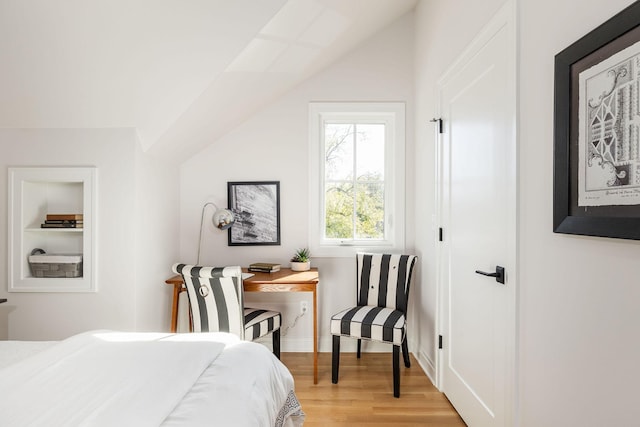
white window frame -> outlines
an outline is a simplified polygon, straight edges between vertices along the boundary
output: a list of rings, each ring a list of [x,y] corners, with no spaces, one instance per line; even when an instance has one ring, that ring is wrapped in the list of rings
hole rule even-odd
[[[405,104],[401,102],[380,102],[376,103],[362,102],[355,103],[339,102],[311,102],[309,106],[309,200],[310,223],[309,230],[309,248],[313,257],[349,257],[360,251],[375,252],[405,251]],[[386,124],[385,150],[385,240],[350,240],[324,239],[324,176],[324,122],[345,121],[365,123],[373,121]]]

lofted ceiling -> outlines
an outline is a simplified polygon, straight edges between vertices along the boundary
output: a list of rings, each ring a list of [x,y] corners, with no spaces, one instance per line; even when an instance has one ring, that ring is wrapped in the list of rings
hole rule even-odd
[[[195,152],[231,129],[276,97],[325,67],[414,7],[416,0],[28,0],[0,0],[0,128],[87,128],[136,127],[144,150],[155,148],[175,153]]]

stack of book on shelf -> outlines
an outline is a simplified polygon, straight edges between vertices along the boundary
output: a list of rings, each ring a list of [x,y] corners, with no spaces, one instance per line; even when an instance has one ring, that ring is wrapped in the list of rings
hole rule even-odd
[[[47,214],[45,222],[41,224],[41,228],[83,228],[83,214]]]
[[[276,272],[280,270],[280,264],[270,263],[252,263],[254,264],[250,264],[248,270],[252,272],[265,272],[269,273]]]

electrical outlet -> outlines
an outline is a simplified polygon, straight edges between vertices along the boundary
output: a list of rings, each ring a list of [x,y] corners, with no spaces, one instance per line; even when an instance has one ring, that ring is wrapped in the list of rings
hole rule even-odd
[[[305,314],[308,310],[308,305],[307,301],[301,301],[300,304],[300,312],[301,314]]]

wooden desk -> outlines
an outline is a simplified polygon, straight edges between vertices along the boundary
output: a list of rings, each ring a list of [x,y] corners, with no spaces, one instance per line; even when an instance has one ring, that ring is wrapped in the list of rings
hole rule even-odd
[[[319,281],[319,274],[317,268],[302,272],[295,272],[288,268],[281,268],[280,271],[273,273],[256,273],[243,281],[243,287],[245,292],[312,292],[313,296],[313,322],[314,384],[318,383],[318,348],[317,305],[317,285]],[[171,325],[171,332],[175,333],[177,329],[178,308],[179,294],[185,290],[183,280],[179,274],[166,280],[165,283],[174,286],[173,295]],[[248,272],[247,268],[243,268],[243,272]]]

